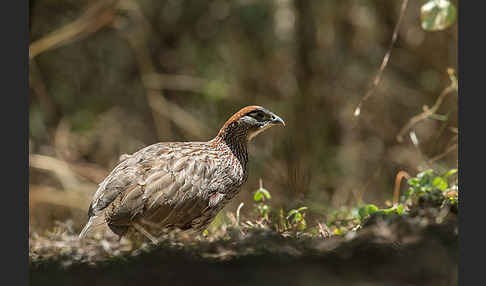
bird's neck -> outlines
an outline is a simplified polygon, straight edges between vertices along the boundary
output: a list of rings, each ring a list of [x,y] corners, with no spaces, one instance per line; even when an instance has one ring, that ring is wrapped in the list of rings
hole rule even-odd
[[[227,130],[230,132],[225,132],[221,133],[214,139],[216,143],[223,147],[228,148],[232,153],[239,161],[244,168],[246,168],[248,160],[247,145],[248,147],[248,136],[246,131],[231,130],[231,131]]]

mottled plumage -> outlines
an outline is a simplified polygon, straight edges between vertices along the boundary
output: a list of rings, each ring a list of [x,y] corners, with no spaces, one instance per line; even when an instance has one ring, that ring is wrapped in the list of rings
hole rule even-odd
[[[175,228],[186,230],[201,231],[211,222],[219,211],[236,195],[248,176],[247,165],[248,161],[247,144],[252,138],[269,127],[276,124],[284,125],[284,121],[270,111],[258,106],[249,106],[242,109],[227,120],[215,138],[206,142],[164,142],[153,144],[138,151],[131,155],[123,156],[122,160],[100,184],[94,196],[88,212],[90,220],[79,235],[82,239],[91,227],[106,222],[111,230],[122,237],[132,226],[154,242],[162,229]]]

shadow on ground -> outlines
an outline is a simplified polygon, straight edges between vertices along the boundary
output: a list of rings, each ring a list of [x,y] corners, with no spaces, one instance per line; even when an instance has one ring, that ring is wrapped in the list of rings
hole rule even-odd
[[[38,247],[33,251],[35,242],[31,240],[30,275],[31,285],[160,285],[366,285],[457,285],[458,247],[457,216],[451,213],[445,220],[439,223],[432,219],[421,216],[399,216],[388,218],[373,217],[361,230],[342,236],[333,236],[329,238],[307,238],[283,237],[277,233],[260,230],[249,232],[244,238],[224,239],[211,242],[203,241],[183,244],[166,241],[157,247],[147,246],[124,252],[117,251],[104,240],[97,243],[96,255],[88,255],[79,250],[89,247],[66,234],[68,247],[44,247],[44,251],[52,252],[56,249],[57,253],[48,256]]]

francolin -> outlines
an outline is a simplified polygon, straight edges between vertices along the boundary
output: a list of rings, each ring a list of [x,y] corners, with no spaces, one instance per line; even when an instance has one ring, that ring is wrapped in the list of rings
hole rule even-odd
[[[206,142],[161,142],[146,147],[130,155],[124,156],[122,160],[100,184],[94,195],[88,211],[89,221],[78,236],[82,239],[92,227],[106,223],[111,230],[121,237],[131,228],[141,233],[155,243],[162,230],[176,228],[186,231],[203,231],[222,208],[238,193],[248,176],[248,156],[247,149],[248,143],[257,135],[273,125],[286,125],[280,117],[260,106],[247,106],[230,117],[222,127],[216,137]]]

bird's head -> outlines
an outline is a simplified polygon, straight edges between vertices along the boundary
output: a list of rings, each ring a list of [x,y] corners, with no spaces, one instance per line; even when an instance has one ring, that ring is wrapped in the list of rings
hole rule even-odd
[[[269,128],[276,125],[280,125],[285,126],[285,122],[281,118],[270,111],[260,106],[247,106],[240,110],[228,119],[219,132],[218,136],[223,137],[231,136],[234,137],[246,137],[247,142],[248,141],[252,140],[255,136]]]

